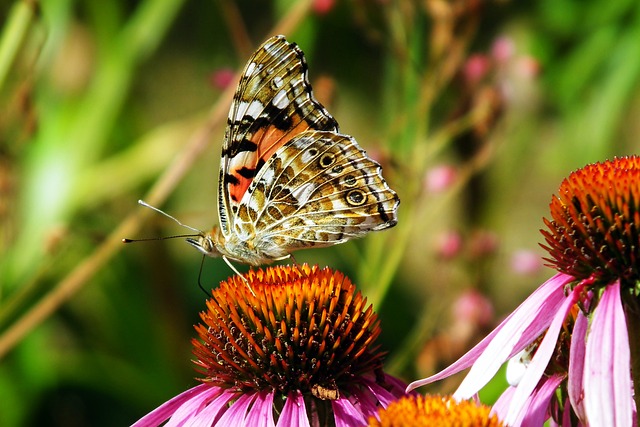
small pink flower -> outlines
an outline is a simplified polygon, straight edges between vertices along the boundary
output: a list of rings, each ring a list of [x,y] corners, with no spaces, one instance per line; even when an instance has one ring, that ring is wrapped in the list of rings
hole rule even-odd
[[[530,275],[538,272],[542,267],[542,263],[540,257],[535,252],[528,250],[519,250],[514,253],[511,258],[511,269],[515,272],[522,275]]]
[[[489,299],[476,290],[472,289],[464,292],[457,298],[453,305],[453,316],[456,321],[466,323],[471,323],[477,326],[484,327],[488,326],[494,317],[494,309]]]
[[[515,47],[514,40],[507,36],[503,36],[496,39],[493,44],[491,50],[491,55],[495,61],[499,64],[504,64],[508,62],[514,56],[515,52]]]
[[[455,182],[458,176],[457,170],[453,166],[447,165],[439,165],[429,170],[426,175],[424,180],[424,184],[428,192],[437,193],[445,191],[451,187]]]
[[[496,234],[487,230],[477,230],[472,234],[470,241],[470,252],[472,257],[477,258],[482,258],[494,254],[497,250],[499,248],[500,242]]]
[[[439,256],[445,259],[450,259],[456,257],[460,252],[462,248],[463,244],[462,236],[458,232],[454,231],[448,231],[440,234],[437,239],[436,244],[436,249]]]
[[[315,13],[319,15],[324,15],[328,13],[334,8],[336,1],[337,0],[314,0],[312,4],[312,8]]]
[[[217,89],[222,90],[226,89],[230,84],[234,83],[235,79],[235,75],[233,70],[228,68],[222,68],[217,70],[211,74],[210,80],[212,85]]]
[[[474,86],[480,82],[489,72],[491,68],[491,63],[488,57],[482,54],[474,54],[468,58],[463,67],[463,73],[465,80],[470,86]]]

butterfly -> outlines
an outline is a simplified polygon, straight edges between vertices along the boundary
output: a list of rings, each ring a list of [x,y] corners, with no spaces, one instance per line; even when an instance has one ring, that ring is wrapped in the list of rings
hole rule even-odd
[[[339,132],[338,123],[315,98],[307,74],[307,65],[302,49],[279,34],[265,41],[249,59],[243,71],[230,108],[222,148],[218,186],[218,202],[219,224],[207,232],[200,232],[186,241],[208,257],[221,257],[234,269],[230,260],[257,266],[290,257],[292,252],[300,249],[330,246],[363,236],[370,231],[386,229],[396,224],[399,199],[381,175],[381,165],[368,157],[353,137]]]

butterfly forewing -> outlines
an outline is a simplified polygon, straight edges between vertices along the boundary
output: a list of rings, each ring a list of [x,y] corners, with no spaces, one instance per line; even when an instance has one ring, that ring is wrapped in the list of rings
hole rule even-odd
[[[295,44],[290,43],[282,36],[276,36],[266,41],[249,60],[242,74],[230,111],[222,151],[219,187],[220,224],[224,234],[228,237],[241,200],[254,177],[279,148],[292,138],[308,129],[338,131],[337,122],[314,97],[307,75],[307,65],[302,52]]]

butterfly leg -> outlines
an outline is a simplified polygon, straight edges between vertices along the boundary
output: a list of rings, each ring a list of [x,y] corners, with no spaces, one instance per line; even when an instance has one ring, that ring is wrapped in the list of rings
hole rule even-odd
[[[303,268],[300,267],[302,266],[298,263],[293,254],[289,254],[288,257],[292,260],[293,264],[301,275],[304,277],[308,277],[308,275]]]
[[[233,271],[240,277],[242,278],[242,279],[245,283],[254,297],[256,296],[255,292],[253,290],[250,285],[248,281],[235,267],[226,256],[223,255],[222,258],[225,262],[231,269]]]
[[[204,263],[205,255],[203,254],[199,272],[198,279],[198,285],[200,289],[204,292],[208,299],[211,296],[206,290],[203,286],[201,280],[203,268]]]

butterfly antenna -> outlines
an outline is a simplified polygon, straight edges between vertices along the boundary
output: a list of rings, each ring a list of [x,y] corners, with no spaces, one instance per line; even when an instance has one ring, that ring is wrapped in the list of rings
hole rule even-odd
[[[184,224],[174,217],[159,209],[148,204],[142,200],[138,200],[138,203],[143,206],[153,210],[171,219],[181,226],[182,226],[194,232],[194,234],[184,234],[161,237],[146,238],[138,239],[133,239],[123,238],[122,241],[124,243],[129,243],[145,241],[164,240],[177,238],[181,238],[198,237],[203,235],[203,232],[197,229]]]
[[[212,296],[206,291],[201,282],[201,280],[203,268],[205,257],[205,255],[203,254],[201,263],[199,271],[198,281],[198,285],[200,289],[204,292],[207,297],[208,298]]]
[[[197,229],[182,223],[182,222],[177,219],[169,214],[155,207],[148,204],[142,200],[138,200],[138,203],[143,206],[153,210],[171,219],[181,226],[193,231],[199,235],[201,234],[201,231]]]
[[[148,241],[152,241],[165,240],[177,238],[182,238],[197,237],[201,235],[199,234],[182,234],[180,235],[176,235],[159,237],[147,238],[135,239],[123,238],[122,241],[124,243],[131,243]]]
[[[249,283],[248,281],[235,267],[226,256],[222,256],[222,257],[225,262],[238,276],[242,278],[246,285],[249,289],[253,296],[255,297],[256,295]]]

